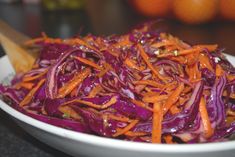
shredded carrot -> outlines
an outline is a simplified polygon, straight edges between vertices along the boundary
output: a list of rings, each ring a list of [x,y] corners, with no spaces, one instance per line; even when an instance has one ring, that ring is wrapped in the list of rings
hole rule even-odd
[[[72,97],[76,97],[78,93],[78,88],[75,87],[71,92],[70,95]]]
[[[197,45],[193,46],[194,48],[207,49],[210,51],[215,51],[218,47],[218,45],[216,44],[212,45]]]
[[[124,134],[127,136],[132,137],[144,136],[148,134],[145,132],[139,132],[128,131]]]
[[[176,48],[181,49],[185,49],[190,47],[191,46],[185,43],[181,40],[180,39],[169,34],[163,33],[160,34],[161,39],[165,39],[164,40],[173,42],[175,44],[173,44]]]
[[[129,36],[128,35],[124,35],[120,37],[121,39],[118,43],[114,44],[114,47],[119,47],[126,46],[130,46],[132,44],[130,40],[129,41]]]
[[[107,119],[108,118],[119,121],[124,122],[128,122],[132,121],[128,118],[123,116],[117,116],[113,114],[104,114],[107,115]]]
[[[203,93],[203,95],[207,96],[211,95],[211,94],[210,90],[204,90]],[[226,91],[225,90],[225,92],[226,92]],[[227,96],[227,93],[226,94]]]
[[[32,69],[34,69],[39,68],[39,64],[35,63],[34,65],[33,63]]]
[[[142,100],[147,103],[152,103],[159,102],[165,100],[170,96],[166,95],[156,95],[156,92],[155,95],[151,96],[147,96],[143,97],[143,99]]]
[[[231,125],[231,122],[232,124],[235,120],[235,116],[228,116],[226,119],[226,124]]]
[[[33,88],[34,84],[35,83],[25,82],[21,82],[15,85],[15,87],[16,89],[20,89],[21,87],[29,90]]]
[[[188,86],[186,86],[183,91],[182,93],[186,94],[192,90],[192,87]]]
[[[94,87],[90,92],[88,96],[88,98],[90,98],[95,97],[101,90],[102,92],[102,88],[103,89],[101,85],[98,85]]]
[[[175,57],[170,57],[167,59],[174,61],[175,61],[181,64],[186,64],[187,62],[187,58],[186,60],[185,56],[173,56]]]
[[[166,102],[163,107],[163,110],[164,114],[168,112],[168,111],[175,102],[176,104],[176,102],[179,98],[180,95],[184,88],[184,83],[180,83],[178,87],[177,87],[175,91],[172,92],[166,101]]]
[[[30,100],[32,100],[34,95],[43,84],[45,81],[45,79],[41,79],[43,80],[40,80],[38,84],[28,93],[20,103],[19,106],[21,106],[21,107],[26,105],[32,101]]]
[[[153,111],[153,109],[149,107],[149,106],[142,102],[134,99],[131,99],[131,102],[135,104],[140,107],[144,108],[148,110]]]
[[[145,52],[143,48],[139,43],[137,46],[140,51],[140,54],[145,62],[149,68],[153,73],[154,74],[161,80],[166,82],[165,78],[159,74],[153,66],[149,61],[149,57]]]
[[[176,142],[173,142],[173,137],[170,135],[166,135],[165,137],[164,135],[165,142],[168,144],[174,144]]]
[[[97,50],[95,47],[90,45],[85,41],[79,38],[73,38],[75,39],[65,40],[64,43],[75,45],[76,44],[77,44],[85,46],[90,49],[93,50]]]
[[[113,137],[116,137],[126,133],[127,132],[133,128],[139,121],[140,120],[133,120],[130,124],[125,127],[125,128],[118,130],[117,131],[114,135],[113,133]]]
[[[107,108],[112,105],[116,103],[117,101],[116,97],[115,96],[113,97],[106,103],[101,105],[92,103],[92,102],[87,101],[78,99],[76,99],[66,102],[61,105],[62,106],[68,105],[74,103],[78,103],[89,106],[90,107],[92,107],[98,109],[103,109]]]
[[[117,58],[120,54],[121,53],[117,51],[115,47],[111,46],[109,47],[111,48],[104,48],[103,50],[101,49],[100,51],[105,51]]]
[[[215,71],[217,77],[218,76],[222,76],[224,74],[224,70],[222,68],[219,64],[216,64],[216,73]]]
[[[212,136],[214,132],[214,130],[212,128],[208,114],[206,106],[206,103],[204,97],[202,97],[200,101],[199,107],[199,111],[201,116],[202,122],[204,129],[205,133],[205,137],[208,138]]]
[[[136,65],[136,61],[134,60],[132,60],[128,58],[126,58],[124,62],[128,67],[135,69],[139,71],[145,70],[144,69],[144,67],[140,67]]]
[[[33,76],[27,76],[27,75],[23,77],[23,80],[21,81],[25,82],[32,81],[37,79],[43,76],[47,73],[48,69],[46,69],[46,70],[37,75]]]
[[[189,65],[185,67],[185,70],[189,78],[189,80],[192,80],[193,76],[192,69],[191,71],[192,67],[193,66],[189,66]]]
[[[200,66],[203,68],[207,68],[211,71],[213,72],[214,71],[211,64],[210,63],[209,59],[205,54],[201,53],[200,52],[199,58]]]
[[[189,98],[189,96],[187,97],[183,97],[185,98],[180,97],[178,101],[179,101],[178,105],[176,103],[177,106],[180,105],[185,104],[186,100],[187,102]]]
[[[98,75],[98,77],[101,77],[106,74],[109,70],[113,70],[112,66],[110,64],[106,63],[104,65],[103,71],[102,69]]]
[[[135,71],[134,70],[133,75],[136,80],[140,80],[142,78],[139,74],[139,73]]]
[[[149,97],[156,96],[156,93],[158,92],[148,91],[144,93],[143,91],[141,94],[143,97]],[[146,89],[146,88],[145,87],[145,89]]]
[[[170,93],[168,92],[172,90],[169,89],[174,89],[177,84],[177,82],[175,81],[172,82],[167,84],[163,87],[159,93],[162,94],[164,92]]]
[[[152,143],[161,143],[162,129],[163,112],[162,104],[160,103],[154,103],[153,108],[153,118],[152,122],[153,120],[152,129]]]
[[[143,91],[146,87],[146,85],[136,85],[134,88],[137,93],[139,93]]]
[[[105,45],[105,44],[101,37],[97,37],[95,41],[98,46],[102,48],[101,49],[106,46]]]
[[[198,82],[202,80],[202,78],[198,78],[200,79],[195,79],[191,81],[193,83]]]
[[[235,80],[235,75],[229,74],[227,75],[226,75],[228,80],[230,81]]]
[[[151,46],[155,48],[159,48],[164,46],[175,45],[175,43],[171,41],[167,40],[163,40],[162,42],[157,42],[151,45]]]
[[[186,55],[199,51],[199,48],[191,48],[193,49],[189,49],[178,51],[177,50],[172,52],[173,53],[165,53],[157,55],[158,58],[163,58],[177,56]]]
[[[200,52],[198,51],[194,52],[196,53],[192,53],[184,56],[186,60],[186,61],[185,65],[186,64],[189,66],[191,66],[197,63],[198,63],[199,59],[199,56]]]
[[[235,116],[235,111],[233,111],[230,109],[227,111],[227,115],[231,116]]]
[[[73,79],[69,81],[63,86],[59,89],[59,94],[58,92],[57,98],[62,98],[69,94],[72,90],[76,87],[90,74],[91,70],[88,68],[87,68],[83,70],[72,78]]]
[[[132,83],[139,85],[139,84],[142,85],[147,85],[152,86],[158,88],[163,88],[164,85],[161,84],[156,82],[157,81],[151,80],[138,80],[140,81],[135,81]]]
[[[145,90],[148,92],[153,92],[149,87],[145,87]]]
[[[193,75],[195,75],[195,79],[196,79],[200,80],[201,78],[201,73],[199,69],[197,64],[195,64],[194,67],[195,74]]]
[[[102,69],[100,66],[93,62],[84,58],[76,56],[74,56],[74,58],[85,64],[86,64],[99,70],[103,70]]]
[[[233,99],[235,99],[235,94],[234,93],[230,93],[229,97]]]
[[[178,105],[177,104],[172,106],[171,106],[170,110],[171,114],[176,114],[180,112],[181,110],[177,107]]]
[[[174,90],[175,90],[176,86],[177,88],[177,83],[175,84],[171,83],[173,84],[169,84],[169,86],[163,91],[169,94],[170,93]]]
[[[48,38],[44,39],[44,42],[47,43],[60,44],[63,42],[62,39],[58,38]]]
[[[186,66],[186,69],[185,67],[186,73],[187,73],[189,77],[189,81],[191,82],[195,82],[201,79],[201,73],[198,68],[198,64],[195,64],[191,65]]]
[[[80,115],[72,108],[69,106],[60,106],[58,109],[59,111],[67,115],[69,116],[67,117],[75,118],[73,119],[80,120],[81,119]]]

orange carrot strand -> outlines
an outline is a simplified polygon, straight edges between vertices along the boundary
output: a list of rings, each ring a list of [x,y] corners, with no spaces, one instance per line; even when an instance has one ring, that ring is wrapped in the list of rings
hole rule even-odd
[[[140,81],[135,81],[132,83],[139,85],[147,85],[152,86],[158,88],[163,88],[164,85],[161,84],[156,82],[157,81],[151,80],[138,80]]]
[[[73,109],[69,106],[60,106],[58,109],[59,111],[67,115],[68,115],[68,119],[70,117],[76,119],[76,120],[80,120],[81,118],[79,114]]]
[[[107,103],[100,105],[99,104],[95,104],[91,102],[83,100],[77,99],[66,102],[60,106],[63,106],[68,105],[74,103],[78,103],[89,106],[90,107],[92,107],[96,109],[103,109],[107,108],[112,105],[116,103],[117,101],[116,97],[112,97]]]
[[[45,81],[45,79],[41,79],[43,80],[40,80],[38,84],[30,91],[20,103],[19,105],[21,106],[21,107],[26,105],[31,102],[32,98],[33,100],[34,95],[43,84]]]
[[[162,104],[160,103],[154,103],[153,108],[153,118],[152,122],[153,120],[152,129],[152,143],[161,143],[162,129],[162,123],[163,115]]]
[[[15,85],[16,90],[17,89],[24,88],[29,90],[33,88],[34,84],[34,83],[25,82],[21,82]]]
[[[75,56],[74,58],[85,64],[86,64],[99,70],[103,70],[102,69],[100,66],[93,62],[81,57]]]
[[[103,89],[101,85],[98,85],[94,87],[89,94],[88,97],[89,98],[95,97],[101,90],[102,92],[102,88]]]
[[[202,45],[196,45],[192,47],[203,49],[208,49],[210,51],[215,51],[218,47],[218,45],[217,44],[211,45],[206,45],[200,44]]]
[[[144,70],[144,67],[140,67],[136,65],[135,61],[128,58],[126,59],[125,59],[124,63],[129,67],[137,70],[140,71]]]
[[[164,105],[163,110],[164,114],[166,114],[173,104],[177,102],[176,101],[180,98],[179,97],[184,88],[184,83],[180,83],[180,84],[174,92],[173,90],[173,92],[169,97]]]
[[[204,129],[205,133],[204,134],[206,138],[208,138],[212,136],[214,132],[214,130],[212,128],[208,114],[206,107],[206,103],[204,97],[202,97],[199,104],[199,111],[201,116],[202,122]]]
[[[140,52],[140,54],[145,62],[149,68],[153,73],[155,75],[161,80],[165,81],[165,78],[159,74],[153,66],[149,61],[149,57],[145,52],[143,48],[139,43],[137,46]]]
[[[171,135],[167,135],[165,136],[164,137],[164,138],[167,144],[174,144],[176,142],[173,142],[173,137]]]
[[[209,59],[205,54],[201,53],[200,53],[199,57],[200,65],[202,68],[207,68],[211,71],[213,72],[214,70],[211,64],[210,63]]]
[[[131,123],[124,128],[119,130],[114,134],[113,133],[113,137],[116,137],[126,133],[127,132],[135,126],[139,121],[140,120],[133,120]]]
[[[151,96],[147,96],[143,97],[143,99],[142,100],[147,103],[152,103],[159,102],[165,100],[170,96],[166,95],[156,95],[156,92],[155,95]]]
[[[107,115],[107,118],[119,121],[124,122],[129,122],[132,121],[128,118],[123,116],[118,116],[111,114],[104,114]]]
[[[37,79],[43,76],[47,73],[48,69],[46,69],[46,70],[39,74],[34,76],[27,76],[27,75],[23,77],[23,80],[21,81],[25,82],[32,81]]]
[[[80,72],[80,73],[75,75],[72,79],[72,80],[69,81],[63,86],[59,89],[59,94],[58,92],[57,98],[62,98],[69,94],[72,90],[76,87],[90,74],[91,70],[88,68],[85,69]]]
[[[140,107],[144,108],[148,110],[153,111],[153,109],[149,107],[149,106],[142,102],[134,99],[133,99],[130,101]]]
[[[148,134],[145,132],[139,132],[128,131],[124,134],[127,136],[132,137],[144,136]]]
[[[216,64],[216,73],[215,71],[217,77],[218,76],[222,76],[224,74],[224,70],[222,68],[219,64]]]
[[[198,51],[200,49],[196,48],[192,48],[194,49],[189,49],[178,51],[174,51],[170,53],[165,53],[157,55],[158,58],[164,58],[176,56],[187,55]]]
[[[114,69],[111,67],[112,66],[107,63],[105,63],[104,66],[103,71],[102,69],[98,75],[98,77],[101,77],[105,75],[108,71]]]

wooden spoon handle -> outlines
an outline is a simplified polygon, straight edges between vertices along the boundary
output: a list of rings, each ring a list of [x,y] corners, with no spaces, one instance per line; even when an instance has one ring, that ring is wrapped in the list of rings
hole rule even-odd
[[[10,26],[1,20],[0,21],[0,42],[12,65],[16,72],[17,73],[25,72],[31,69],[33,64],[34,64],[36,57],[35,53],[32,53],[24,48],[22,46],[24,42],[30,39],[30,38],[23,34],[10,27]]]

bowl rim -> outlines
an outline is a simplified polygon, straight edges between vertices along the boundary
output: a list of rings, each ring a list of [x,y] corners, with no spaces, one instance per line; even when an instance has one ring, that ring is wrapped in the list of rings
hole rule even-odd
[[[0,101],[0,108],[7,113],[16,119],[20,121],[49,133],[54,134],[61,137],[80,142],[101,147],[125,150],[139,152],[165,153],[196,153],[211,152],[226,151],[230,150],[235,149],[235,141],[216,142],[212,143],[184,144],[157,144],[137,142],[127,141],[122,140],[103,137],[98,136],[84,133],[77,132],[59,127],[49,124],[40,121],[24,114],[18,111],[12,107],[1,100]],[[230,55],[226,54],[227,58],[235,62],[235,57]]]
[[[33,118],[22,113],[16,110],[1,100],[0,101],[0,108],[7,113],[16,119],[20,121],[49,133],[57,135],[61,137],[80,142],[94,145],[106,147],[132,151],[147,152],[153,152],[172,153],[196,153],[209,152],[224,151],[228,150],[235,149],[235,141],[230,141],[210,143],[194,144],[157,144],[137,142],[127,141],[117,139],[113,139],[84,133],[77,132],[70,130],[51,125]]]

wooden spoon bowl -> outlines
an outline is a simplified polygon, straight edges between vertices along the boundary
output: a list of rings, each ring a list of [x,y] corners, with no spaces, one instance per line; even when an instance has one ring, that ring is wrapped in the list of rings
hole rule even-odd
[[[32,52],[31,50],[27,49],[23,46],[24,42],[25,42],[31,39],[30,38],[23,34],[17,31],[1,20],[0,21],[0,42],[11,63],[16,73],[20,73],[28,71],[31,69],[38,55],[38,53],[36,52]]]

